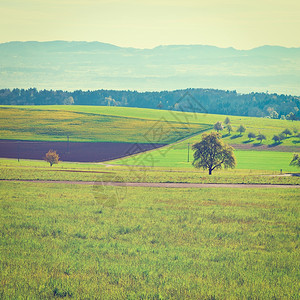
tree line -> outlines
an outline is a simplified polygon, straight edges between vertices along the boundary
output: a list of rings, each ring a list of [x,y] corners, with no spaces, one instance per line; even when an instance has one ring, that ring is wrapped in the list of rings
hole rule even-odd
[[[273,140],[275,144],[279,144],[282,140],[286,139],[289,135],[291,136],[294,134],[295,137],[300,138],[300,133],[299,133],[297,128],[293,128],[291,131],[288,127],[281,132],[273,135],[272,140]],[[231,126],[231,122],[229,118],[230,117],[226,117],[224,124],[220,121],[219,121],[215,123],[213,128],[218,132],[223,131],[221,130],[227,129],[228,133],[228,135],[231,135],[232,130],[233,132],[233,127]],[[267,139],[265,135],[260,133],[258,134],[252,133],[254,132],[249,132],[248,135],[249,141],[251,141],[256,138],[258,140],[262,143],[262,141]],[[244,132],[246,132],[246,127],[242,124],[237,128],[236,133],[237,131],[241,137]]]
[[[0,89],[0,105],[84,105],[134,107],[160,109],[191,111],[195,111],[195,103],[197,107],[197,112],[203,112],[215,114],[219,114],[262,117],[277,119],[299,120],[300,114],[300,97],[295,96],[264,93],[255,93],[241,94],[234,91],[230,91],[211,89],[191,89],[170,91],[152,92],[148,92],[105,90],[86,91],[78,90],[70,92],[59,90],[38,90],[34,88],[26,89]]]

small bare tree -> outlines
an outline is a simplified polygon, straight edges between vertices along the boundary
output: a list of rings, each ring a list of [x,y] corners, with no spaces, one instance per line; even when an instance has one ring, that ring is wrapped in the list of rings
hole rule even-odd
[[[53,164],[58,164],[59,160],[59,156],[56,152],[56,151],[50,149],[46,154],[45,158],[44,159],[50,164],[51,168]]]

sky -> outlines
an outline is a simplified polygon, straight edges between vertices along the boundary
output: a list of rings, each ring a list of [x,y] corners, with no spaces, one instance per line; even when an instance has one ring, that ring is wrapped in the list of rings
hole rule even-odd
[[[12,41],[47,41],[56,40],[79,41],[98,41],[126,47],[151,48],[161,45],[177,44],[193,44],[212,45],[220,47],[233,47],[239,49],[249,49],[264,45],[276,45],[288,47],[300,47],[299,33],[300,29],[300,0],[163,0],[23,0],[0,0],[0,43]]]

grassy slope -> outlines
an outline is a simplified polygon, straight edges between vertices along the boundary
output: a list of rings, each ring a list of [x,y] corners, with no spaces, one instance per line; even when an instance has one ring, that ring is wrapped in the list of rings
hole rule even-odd
[[[120,188],[118,192],[126,197],[116,202],[117,206],[111,208],[104,204],[107,199],[114,199],[117,191],[112,187],[107,187],[104,192],[91,186],[76,186],[51,184],[0,182],[0,224],[2,236],[0,240],[0,298],[48,298],[58,297],[91,298],[96,297],[103,299],[230,299],[264,299],[281,298],[296,299],[299,291],[299,240],[296,227],[299,223],[299,191],[293,189],[243,190],[218,189],[184,190],[178,189]]]
[[[68,113],[63,113],[58,114],[58,120],[64,114],[72,121],[74,117],[78,123],[81,117],[86,125],[87,120],[83,117],[89,116],[91,123],[85,133],[88,138],[92,140],[92,134],[95,134],[94,129],[96,123],[93,123],[94,119],[89,115],[84,114],[100,114],[113,117],[136,118],[141,119],[161,121],[165,126],[168,122],[185,123],[185,133],[190,133],[195,132],[195,128],[193,124],[208,124],[211,126],[218,121],[224,121],[227,116],[221,115],[203,114],[199,114],[176,112],[161,110],[134,108],[114,107],[92,106],[0,106],[8,108],[20,108],[28,110],[37,109],[41,111],[45,111],[53,118],[54,114],[48,113],[48,111],[68,111]],[[278,134],[287,128],[293,129],[296,128],[300,131],[300,127],[299,122],[295,122],[284,120],[274,120],[263,118],[232,116],[228,116],[235,131],[240,124],[245,124],[247,131],[243,136],[238,136],[234,133],[226,137],[227,132],[223,132],[225,141],[232,144],[239,144],[244,142],[248,142],[247,133],[251,131],[256,134],[261,133],[267,135],[267,141],[263,142],[266,144],[271,144],[273,135]],[[120,124],[115,124],[112,122],[109,129],[113,140],[115,135],[121,134],[118,130],[124,126],[124,123]],[[300,139],[293,137],[283,141],[282,145],[293,146],[298,145]],[[131,128],[135,129],[149,127],[150,124],[132,124]],[[167,125],[164,130],[165,133],[173,129],[172,123]],[[126,136],[130,137],[134,134],[121,132]],[[79,128],[73,133],[76,135],[83,128]],[[198,138],[193,138],[188,142],[194,142]],[[78,119],[78,114],[73,113],[83,113]],[[70,130],[66,128],[63,130],[67,131]],[[125,127],[127,131],[128,133],[128,127]],[[102,135],[102,132],[96,133]],[[251,143],[256,143],[256,141],[252,141]],[[76,124],[71,127],[76,127]]]
[[[146,143],[171,143],[188,136],[209,129],[211,125],[201,124],[200,122],[191,124],[188,126],[183,125],[179,120],[163,120],[157,121],[156,118],[151,119],[147,119],[129,116],[121,116],[101,114],[99,110],[93,111],[91,108],[87,113],[83,108],[83,112],[74,112],[70,110],[70,106],[61,107],[56,110],[50,109],[48,110],[44,107],[36,106],[28,108],[20,106],[16,108],[12,107],[0,107],[0,133],[1,139],[43,140],[58,141],[65,141],[68,134],[70,137],[71,141],[87,141]]]

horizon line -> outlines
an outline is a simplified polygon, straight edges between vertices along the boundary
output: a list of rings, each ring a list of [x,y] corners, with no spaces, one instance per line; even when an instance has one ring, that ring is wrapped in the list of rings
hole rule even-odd
[[[225,47],[209,44],[161,44],[150,48],[148,47],[143,48],[143,47],[124,46],[120,46],[112,43],[104,42],[93,40],[94,41],[76,40],[47,40],[43,41],[33,40],[10,40],[12,41],[0,42],[0,45],[4,44],[15,43],[49,43],[53,42],[80,43],[98,43],[112,46],[120,48],[134,49],[143,50],[152,50],[160,47],[179,46],[194,46],[213,47],[221,49],[231,49],[239,51],[247,51],[265,47],[283,48],[288,49],[300,49],[300,44],[297,48],[296,46],[290,47],[279,45],[278,44],[274,45],[269,44],[265,44],[251,48],[244,49],[240,48],[236,48],[232,46]]]

